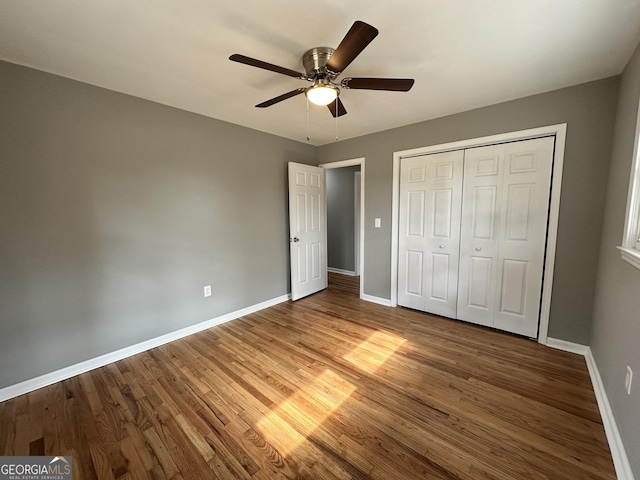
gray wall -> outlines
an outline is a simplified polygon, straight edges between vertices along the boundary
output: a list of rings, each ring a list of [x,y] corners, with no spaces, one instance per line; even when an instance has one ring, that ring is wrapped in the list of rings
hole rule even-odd
[[[623,261],[617,248],[622,242],[628,190],[640,96],[640,46],[622,74],[618,105],[602,235],[592,332],[591,347],[597,364],[636,478],[640,477],[640,270]],[[635,374],[631,397],[627,395],[624,389],[626,366],[630,366]]]
[[[603,210],[619,78],[606,79],[445,117],[319,147],[319,159],[321,163],[359,157],[366,157],[364,293],[386,299],[390,298],[392,154],[397,151],[560,123],[568,123],[557,249],[549,332],[551,337],[584,344],[589,342]],[[373,217],[382,218],[382,228],[373,229]]]
[[[0,61],[0,295],[0,388],[282,295],[289,291],[286,161],[317,164],[314,147]],[[212,284],[214,296],[204,299],[202,286]]]
[[[328,267],[354,272],[355,268],[355,188],[354,179],[355,172],[360,171],[360,166],[354,166],[326,170],[327,200]]]

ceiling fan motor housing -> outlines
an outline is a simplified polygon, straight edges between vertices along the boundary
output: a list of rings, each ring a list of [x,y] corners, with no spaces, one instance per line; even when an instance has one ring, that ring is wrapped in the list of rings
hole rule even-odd
[[[312,78],[321,77],[325,76],[326,72],[325,66],[333,54],[335,49],[328,47],[316,47],[305,52],[302,59],[303,65],[308,76]]]

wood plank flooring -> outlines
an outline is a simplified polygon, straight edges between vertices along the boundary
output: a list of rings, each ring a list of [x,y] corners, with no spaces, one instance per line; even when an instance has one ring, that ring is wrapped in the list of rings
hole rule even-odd
[[[75,479],[363,479],[615,479],[615,473],[585,362],[581,356],[550,349],[528,340],[495,331],[400,308],[389,308],[358,300],[358,279],[330,274],[330,288],[305,299],[276,306],[0,404],[0,455],[73,455]]]

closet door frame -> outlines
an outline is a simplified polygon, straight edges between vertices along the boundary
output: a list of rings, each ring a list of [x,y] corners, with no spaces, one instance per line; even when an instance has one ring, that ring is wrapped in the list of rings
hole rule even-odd
[[[563,166],[566,136],[567,123],[559,124],[483,137],[395,152],[393,156],[392,228],[391,263],[391,281],[390,304],[394,307],[398,306],[398,264],[400,169],[402,159],[421,155],[444,152],[488,145],[536,138],[548,136],[555,136],[555,148],[553,162],[550,204],[547,237],[547,248],[545,256],[545,263],[539,324],[538,342],[546,345],[547,341],[557,237]]]

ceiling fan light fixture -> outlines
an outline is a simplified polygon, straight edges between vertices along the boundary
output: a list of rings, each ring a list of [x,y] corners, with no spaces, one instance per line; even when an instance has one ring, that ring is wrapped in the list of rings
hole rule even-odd
[[[310,87],[306,90],[305,94],[309,100],[316,105],[322,106],[326,106],[335,101],[339,94],[338,88],[333,86],[320,84]]]
[[[254,67],[288,76],[304,81],[313,82],[311,86],[301,87],[258,104],[256,108],[265,108],[304,93],[307,98],[307,119],[309,116],[309,102],[321,106],[327,106],[330,113],[335,119],[348,113],[339,97],[342,88],[347,89],[374,90],[408,92],[414,84],[414,80],[406,78],[376,78],[372,77],[344,78],[338,81],[344,70],[369,44],[379,34],[377,29],[361,21],[355,21],[336,49],[329,47],[313,47],[302,55],[302,62],[304,69],[304,73],[293,70],[239,54],[230,55],[229,60]]]

